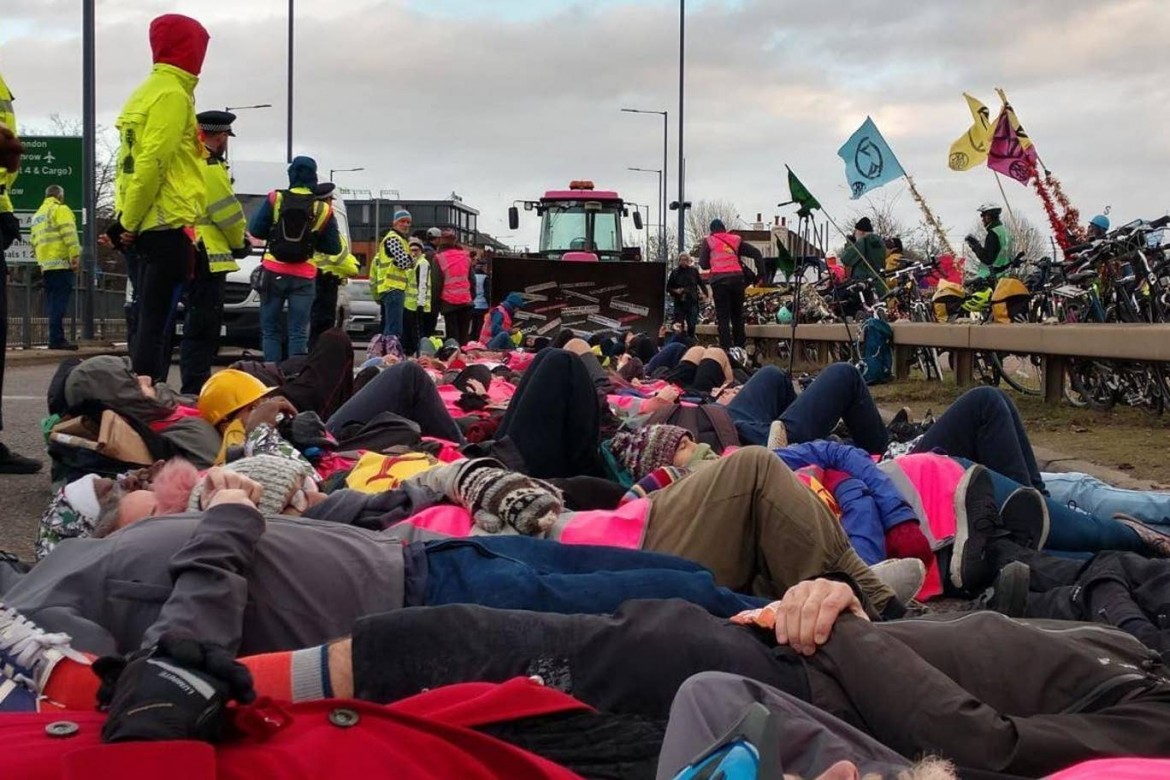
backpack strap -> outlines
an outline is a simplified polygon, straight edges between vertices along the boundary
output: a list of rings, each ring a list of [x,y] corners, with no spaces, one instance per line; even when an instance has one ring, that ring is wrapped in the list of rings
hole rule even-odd
[[[730,447],[738,447],[740,443],[737,430],[727,411],[723,406],[716,404],[705,404],[698,408],[707,418],[715,432],[720,443],[720,453]]]

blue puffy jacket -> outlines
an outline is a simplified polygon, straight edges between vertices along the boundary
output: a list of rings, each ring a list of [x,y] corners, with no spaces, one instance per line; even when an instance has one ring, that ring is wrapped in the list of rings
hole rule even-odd
[[[775,451],[793,471],[812,465],[828,471],[844,472],[850,476],[833,485],[832,492],[842,511],[841,523],[855,550],[864,562],[871,565],[885,559],[885,532],[894,526],[907,521],[917,521],[914,511],[902,498],[893,481],[879,469],[866,452],[856,447],[826,440],[820,440],[791,446]]]

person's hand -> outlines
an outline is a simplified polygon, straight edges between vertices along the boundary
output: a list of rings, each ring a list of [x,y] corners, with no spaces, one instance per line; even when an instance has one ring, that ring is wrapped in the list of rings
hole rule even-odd
[[[239,473],[220,467],[213,467],[204,474],[201,499],[202,508],[206,509],[216,505],[231,503],[257,505],[263,495],[263,487],[257,482]]]
[[[75,272],[79,271],[80,263],[80,259],[77,257],[72,257],[70,261],[71,270]]]
[[[668,386],[659,391],[655,395],[655,397],[667,403],[673,403],[677,402],[681,394],[681,390],[677,387],[673,385],[668,385]]]
[[[100,233],[97,239],[97,243],[101,246],[108,249],[115,249],[114,245],[109,236],[104,233]]]
[[[812,655],[818,647],[828,641],[833,626],[840,615],[847,613],[855,615],[865,620],[869,619],[850,586],[841,582],[823,579],[800,582],[788,590],[776,607],[775,633],[778,644],[789,646],[795,651],[804,655]]]
[[[265,424],[275,427],[281,414],[290,417],[297,415],[297,408],[286,398],[278,396],[263,400],[251,411],[245,423],[246,431],[250,432],[260,425]]]
[[[97,696],[100,707],[109,713],[100,733],[104,742],[183,740],[220,741],[227,730],[226,705],[233,700],[248,704],[256,698],[250,671],[235,660],[234,654],[220,646],[172,634],[164,634],[155,647],[135,653],[128,658],[109,656],[96,659],[92,669],[102,680]]]
[[[965,238],[965,242],[973,247],[977,247],[979,243],[977,238],[973,234],[968,234]]]
[[[205,504],[205,509],[209,509],[216,506],[232,504],[246,506],[256,509],[259,498],[253,499],[249,490],[228,488],[216,491],[212,496]]]
[[[120,243],[123,248],[128,248],[136,241],[136,234],[129,231],[124,231],[120,237]]]

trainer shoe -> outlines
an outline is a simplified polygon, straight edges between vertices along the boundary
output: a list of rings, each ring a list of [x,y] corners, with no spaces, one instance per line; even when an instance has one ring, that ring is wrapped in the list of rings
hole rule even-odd
[[[38,695],[15,681],[0,676],[0,715],[5,714],[28,712],[37,712]]]
[[[1027,598],[1030,587],[1030,567],[1023,562],[1014,561],[1007,564],[997,575],[993,585],[977,602],[978,606],[991,610],[1012,618],[1024,618],[1027,610]]]
[[[916,558],[899,558],[884,560],[870,567],[872,573],[894,592],[901,603],[905,604],[911,601],[922,588],[926,575],[926,567],[922,561]]]
[[[1042,549],[1048,537],[1050,525],[1047,503],[1043,495],[1035,488],[1019,488],[1011,493],[1000,508],[1000,524],[1010,532],[1012,540],[1025,547],[1035,550]]]
[[[950,581],[956,588],[974,594],[991,584],[995,573],[986,557],[986,548],[991,539],[1007,536],[1008,532],[999,526],[999,515],[994,493],[994,486],[988,470],[980,465],[974,465],[964,473],[956,489],[954,497],[956,526],[949,576]]]
[[[36,695],[40,694],[52,670],[61,660],[66,659],[88,664],[88,659],[70,647],[71,637],[63,633],[48,633],[14,609],[6,606],[0,601],[0,683],[7,679],[24,686]]]
[[[775,420],[770,425],[767,443],[767,448],[770,450],[782,449],[788,446],[787,432],[783,422],[779,420]]]

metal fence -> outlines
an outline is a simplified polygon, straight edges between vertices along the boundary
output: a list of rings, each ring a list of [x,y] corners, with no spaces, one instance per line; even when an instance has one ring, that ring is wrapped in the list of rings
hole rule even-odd
[[[24,264],[10,266],[7,290],[8,321],[7,346],[27,349],[48,344],[48,320],[45,315],[43,283],[35,266]],[[124,311],[126,275],[98,271],[94,303],[94,322],[95,338],[100,341],[124,341],[127,336]],[[69,313],[65,319],[66,336],[75,342],[83,331],[82,310],[82,295],[85,288],[85,272],[78,272]]]

